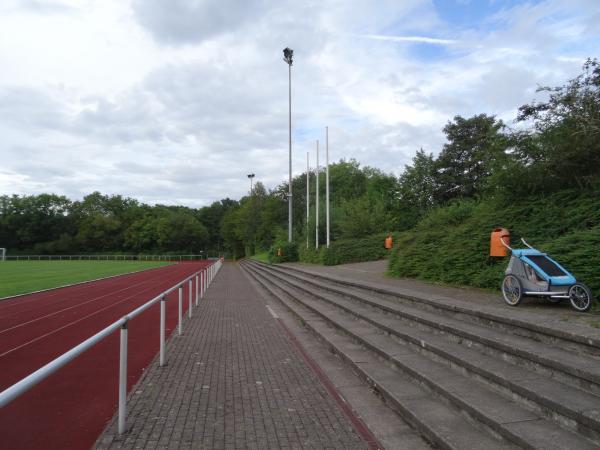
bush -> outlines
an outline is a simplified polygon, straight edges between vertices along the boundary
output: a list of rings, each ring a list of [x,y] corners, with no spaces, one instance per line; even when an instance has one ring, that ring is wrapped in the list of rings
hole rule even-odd
[[[275,242],[269,250],[268,255],[269,263],[274,263],[291,262],[298,261],[298,249],[296,244],[292,242],[284,241],[279,240]],[[281,251],[281,256],[278,255],[280,249]]]
[[[480,201],[464,200],[432,211],[419,222],[415,228],[400,235],[399,248],[395,248],[390,259],[389,273],[395,276],[416,278],[444,283],[498,289],[509,259],[488,257],[490,234],[496,226],[510,229],[512,246],[521,249],[520,238],[524,237],[530,245],[547,253],[571,272],[579,281],[588,285],[596,295],[600,295],[600,252],[600,190],[590,191],[565,190],[548,196],[543,195],[525,198],[517,202],[506,202],[501,199],[489,199]]]
[[[313,245],[309,245],[309,248],[306,248],[306,245],[299,245],[299,260],[306,263],[323,264],[324,253],[327,251],[326,247],[321,247],[317,250]]]
[[[312,247],[308,249],[304,248],[300,248],[300,258],[301,262],[314,263],[328,265],[335,265],[356,262],[370,261],[382,259],[389,255],[391,251],[384,249],[384,241],[388,234],[386,233],[379,233],[374,235],[362,238],[337,240],[331,243],[329,248],[321,247],[318,251]],[[392,233],[395,243],[399,237],[398,233]]]

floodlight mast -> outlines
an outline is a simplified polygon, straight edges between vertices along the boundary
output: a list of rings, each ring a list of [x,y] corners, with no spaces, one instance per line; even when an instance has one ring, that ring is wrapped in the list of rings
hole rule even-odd
[[[250,180],[250,195],[252,195],[253,190],[253,186],[252,181],[253,183],[253,177],[254,179],[255,175],[253,172],[252,174],[248,174],[247,176]]]
[[[291,242],[292,240],[292,152],[291,129],[291,67],[293,64],[293,50],[287,47],[283,50],[284,56],[284,61],[288,64],[289,74],[289,180],[288,203],[288,241]]]

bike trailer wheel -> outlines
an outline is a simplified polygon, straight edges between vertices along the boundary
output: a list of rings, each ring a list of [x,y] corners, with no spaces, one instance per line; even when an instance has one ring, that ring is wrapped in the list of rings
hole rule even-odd
[[[593,299],[592,293],[588,287],[581,283],[576,283],[570,286],[568,293],[571,305],[576,311],[580,312],[584,312],[588,311],[591,307]]]
[[[504,299],[508,305],[513,306],[517,306],[521,301],[523,297],[523,289],[522,285],[520,281],[516,276],[512,275],[506,275],[502,283],[502,292]]]

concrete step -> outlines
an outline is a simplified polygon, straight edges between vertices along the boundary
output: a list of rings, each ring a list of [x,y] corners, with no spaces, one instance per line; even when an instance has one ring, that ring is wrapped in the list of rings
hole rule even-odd
[[[507,441],[461,414],[459,410],[441,400],[411,378],[387,365],[372,352],[355,343],[345,334],[341,333],[318,314],[290,297],[287,292],[271,282],[266,276],[255,269],[244,265],[245,269],[262,287],[291,311],[333,351],[349,364],[356,373],[373,387],[374,391],[384,399],[387,404],[437,448],[450,449],[474,449],[487,448],[491,449],[518,448],[513,444]]]
[[[461,300],[455,297],[451,298],[435,294],[427,294],[409,289],[361,280],[349,279],[341,276],[316,272],[310,268],[285,265],[273,266],[278,269],[327,282],[330,287],[340,286],[353,288],[377,296],[406,304],[411,303],[416,307],[438,311],[444,311],[448,314],[466,318],[470,321],[509,331],[514,335],[532,338],[536,340],[567,349],[580,354],[600,357],[600,333],[593,329],[584,330],[579,326],[566,322],[548,321],[534,313],[524,314],[515,314],[514,310],[510,308],[499,309],[487,307],[483,305]]]
[[[306,276],[276,267],[263,265],[263,269],[295,278],[305,288],[311,286],[367,304],[403,319],[416,322],[423,326],[453,335],[467,346],[482,345],[481,350],[493,356],[499,356],[529,368],[533,368],[543,375],[552,377],[561,382],[600,395],[600,358],[587,354],[576,353],[570,348],[559,347],[556,339],[551,343],[537,337],[515,336],[510,330],[491,327],[487,324],[473,322],[472,316],[463,317],[449,316],[445,309],[431,310],[424,310],[413,303],[406,304],[372,295],[370,291],[364,289],[330,286],[328,282],[317,280],[310,276]]]
[[[280,273],[274,273],[264,266],[254,267],[268,279],[323,317],[327,317],[339,328],[432,390],[436,392],[500,434],[522,446],[534,438],[542,440],[533,446],[547,448],[553,442],[544,442],[544,436],[549,436],[548,431],[553,430],[553,441],[563,444],[576,442],[578,446],[590,444],[582,435],[598,440],[598,397],[530,371],[522,367],[512,365],[448,340],[444,335],[408,325],[390,315],[330,293],[317,292],[314,287],[291,280]],[[545,429],[543,436],[539,436],[523,424],[507,426],[507,422],[531,422],[535,429]],[[562,435],[555,430],[556,426],[552,419],[578,433],[562,430]],[[400,343],[383,335],[382,330],[399,339]],[[340,315],[340,308],[354,317]],[[444,380],[453,380],[458,385],[449,384]]]
[[[395,315],[385,314],[380,310],[359,302],[349,302],[347,298],[338,296],[328,292],[320,292],[305,284],[301,284],[281,273],[272,273],[281,281],[316,298],[327,302],[395,337],[419,352],[444,363],[449,367],[461,370],[466,374],[490,385],[496,390],[508,397],[517,399],[528,408],[549,419],[557,421],[561,425],[596,440],[600,439],[600,417],[598,413],[600,406],[600,396],[558,381],[547,375],[538,373],[522,365],[510,364],[502,358],[482,352],[480,346],[473,345],[471,340],[467,346],[464,341],[449,340],[447,333],[432,333],[431,329],[416,326],[405,320],[399,320]]]

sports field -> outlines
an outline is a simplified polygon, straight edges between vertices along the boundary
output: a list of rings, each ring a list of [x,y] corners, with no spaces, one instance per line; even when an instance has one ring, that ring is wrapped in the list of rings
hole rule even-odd
[[[0,298],[31,292],[114,275],[149,269],[170,264],[169,262],[147,261],[2,261],[0,265]]]
[[[209,261],[191,261],[102,280],[0,301],[0,392],[87,339],[172,286],[210,265]],[[114,332],[9,404],[0,409],[0,448],[14,450],[89,449],[115,412],[117,404],[119,364],[119,332]],[[128,391],[132,388],[149,365],[159,350],[160,318],[160,304],[156,304],[128,322],[128,362],[127,367]],[[178,291],[166,296],[166,313],[165,330],[167,338],[176,328],[178,321]],[[191,303],[190,293],[196,292],[186,287],[183,291],[183,317]],[[140,268],[149,266],[137,265],[128,268]]]

